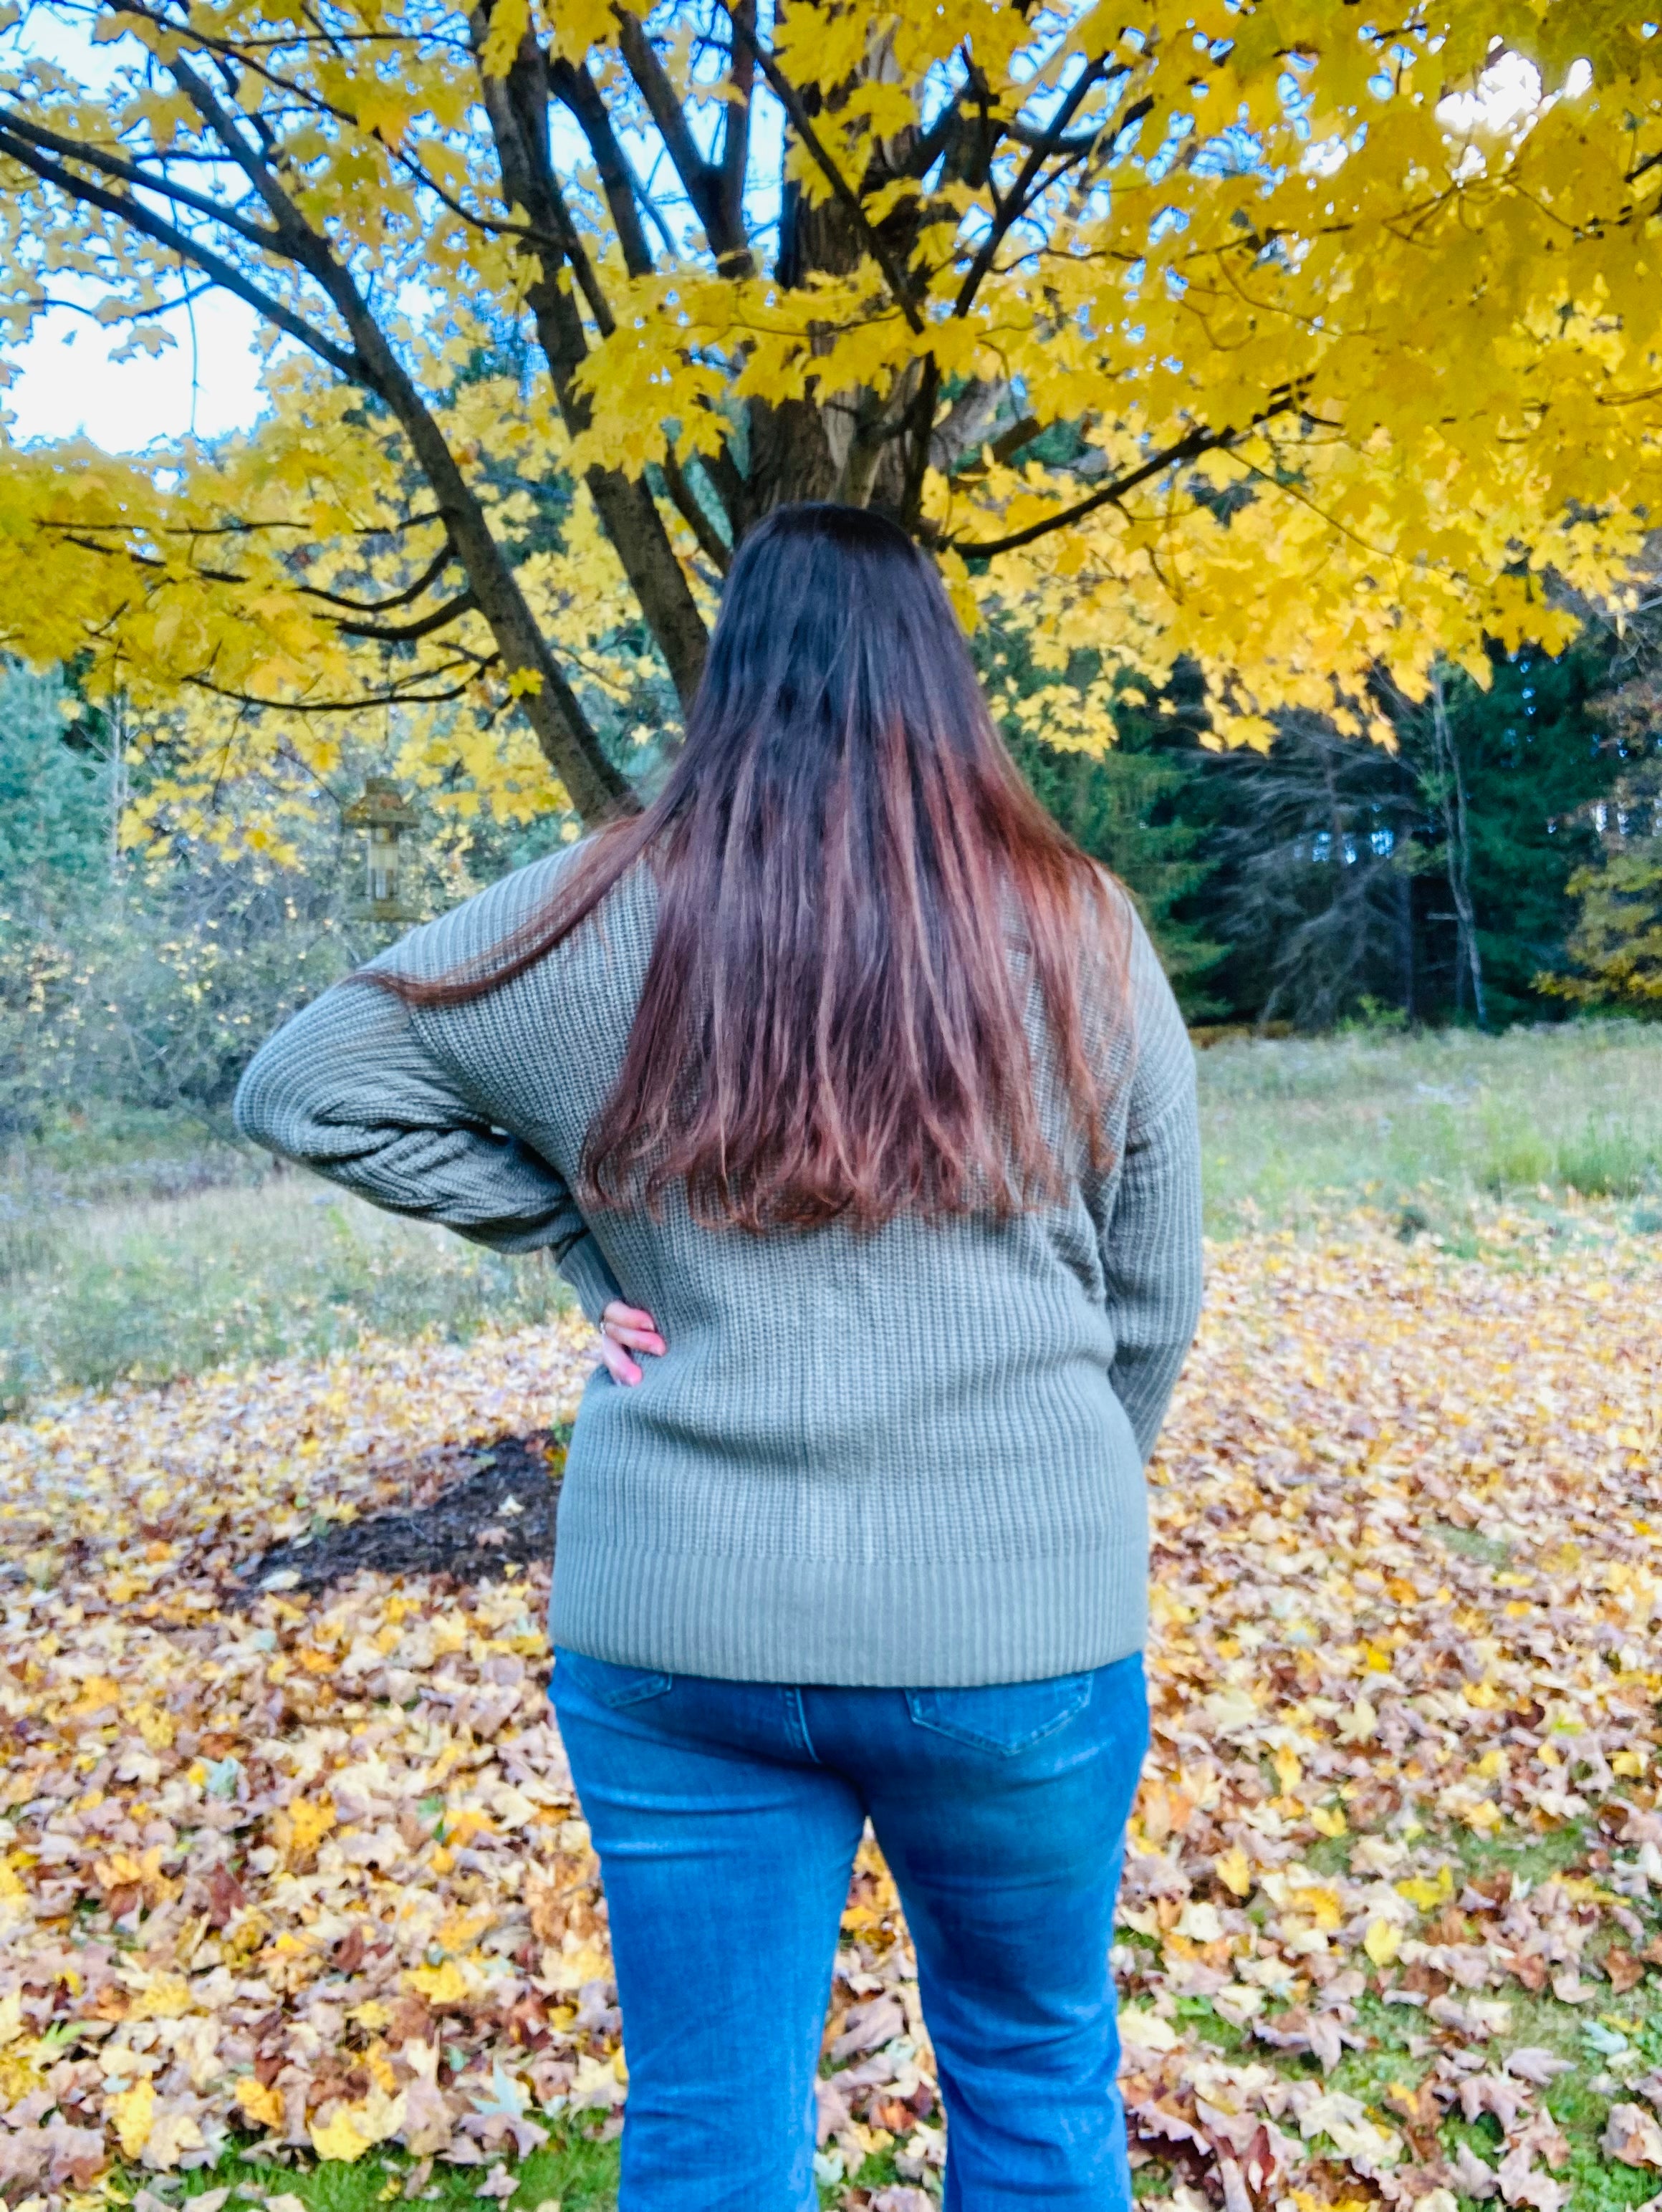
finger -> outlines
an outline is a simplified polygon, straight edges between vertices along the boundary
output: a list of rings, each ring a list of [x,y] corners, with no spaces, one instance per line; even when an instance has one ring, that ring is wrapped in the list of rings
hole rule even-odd
[[[601,1361],[614,1381],[627,1387],[637,1385],[642,1379],[642,1370],[621,1347],[603,1334],[600,1346]]]
[[[655,1331],[655,1322],[651,1313],[646,1310],[634,1308],[619,1299],[610,1301],[603,1310],[602,1324]]]
[[[638,1351],[661,1357],[666,1350],[665,1340],[652,1329],[624,1328],[614,1323],[608,1326],[605,1334],[614,1343]]]

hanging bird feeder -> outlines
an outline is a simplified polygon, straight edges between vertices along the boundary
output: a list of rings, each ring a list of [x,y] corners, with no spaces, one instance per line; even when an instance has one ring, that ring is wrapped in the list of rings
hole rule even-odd
[[[341,817],[345,827],[367,831],[366,913],[374,921],[402,923],[421,918],[404,893],[400,879],[400,846],[405,835],[414,830],[420,817],[389,777],[373,775],[367,779],[362,796],[345,808]]]

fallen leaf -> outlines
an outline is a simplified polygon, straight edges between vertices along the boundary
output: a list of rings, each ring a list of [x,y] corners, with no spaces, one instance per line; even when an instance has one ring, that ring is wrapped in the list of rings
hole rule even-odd
[[[1662,2126],[1650,2112],[1636,2103],[1619,2103],[1611,2107],[1600,2147],[1606,2155],[1629,2166],[1662,2167]]]

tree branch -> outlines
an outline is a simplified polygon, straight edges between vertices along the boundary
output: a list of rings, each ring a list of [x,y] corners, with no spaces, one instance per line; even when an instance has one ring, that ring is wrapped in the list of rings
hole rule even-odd
[[[941,388],[940,369],[933,353],[922,362],[918,389],[906,411],[909,441],[905,452],[906,468],[902,494],[900,519],[904,527],[915,534],[921,514],[924,486],[929,459],[935,408]]]
[[[772,53],[744,23],[742,0],[721,0],[736,34],[751,50],[759,68],[802,142],[853,222],[861,242],[882,273],[913,335],[922,336],[924,329],[908,277],[867,216],[861,198],[820,140],[800,93],[784,76]]]
[[[234,264],[126,195],[117,194],[63,169],[0,125],[0,149],[40,179],[81,204],[97,207],[194,265],[287,335],[293,337],[353,383],[364,381],[363,362],[245,276]],[[283,246],[275,245],[270,249],[292,259]]]
[[[958,126],[962,101],[968,84],[958,86],[932,124],[916,138],[904,163],[904,173],[921,181],[935,161],[943,153]]]
[[[143,554],[131,545],[109,546],[82,536],[76,530],[58,526],[58,541],[93,553],[105,560],[124,560],[130,565],[166,576],[171,574],[166,562],[152,556]],[[235,586],[246,586],[251,580],[244,574],[210,568],[193,568],[187,577],[174,576],[174,580],[183,583],[195,578]]]
[[[281,242],[276,234],[265,231],[222,204],[165,176],[152,175],[138,166],[49,131],[9,108],[0,111],[0,125],[42,149],[68,160],[80,161],[132,187],[152,191],[226,227],[259,251],[282,252]]]
[[[1031,204],[1029,194],[1044,164],[1060,148],[1073,118],[1089,91],[1111,72],[1107,56],[1085,65],[1063,100],[1048,132],[1029,153],[1009,197],[1003,203],[961,286],[953,310],[955,319],[965,317],[1007,234]]]
[[[693,137],[679,99],[638,16],[626,8],[614,7],[622,54],[696,213],[713,254],[724,274],[751,274],[750,246],[741,226],[731,231],[727,223],[721,168],[705,160]]]
[[[673,451],[667,450],[661,465],[666,486],[673,502],[692,532],[698,545],[720,575],[727,574],[732,560],[731,550],[716,532],[691,486],[688,483]]]
[[[446,529],[504,662],[537,679],[520,701],[545,757],[564,782],[577,811],[591,820],[631,801],[630,787],[606,755],[532,613],[521,584],[441,428],[345,265],[337,258],[326,237],[307,222],[260,157],[248,147],[216,94],[190,65],[176,57],[167,65],[198,112],[246,173],[272,213],[290,257],[319,283],[348,329],[356,349],[344,374],[383,399],[399,422],[438,502]]]
[[[1020,549],[1076,522],[1105,505],[1114,503],[1147,480],[1211,451],[1227,447],[1249,430],[1294,409],[1300,403],[1297,394],[1290,393],[1257,413],[1242,429],[1196,430],[1075,504],[996,540],[966,540],[947,533],[934,541],[944,550],[952,550],[966,557],[989,558]]]
[[[584,471],[584,481],[684,705],[689,706],[702,673],[708,640],[702,618],[649,487],[619,470],[594,463]],[[548,110],[552,91],[544,55],[527,32],[504,76],[481,76],[481,96],[493,138],[505,201],[522,207],[539,228],[561,235],[571,226],[551,159]],[[588,428],[592,409],[575,377],[588,352],[587,340],[575,301],[561,283],[559,265],[539,260],[525,293],[568,433],[575,438]],[[489,29],[488,3],[472,17],[476,43],[482,46]]]
[[[408,624],[394,625],[356,622],[335,614],[325,617],[344,635],[381,643],[414,642],[441,629],[464,613],[476,610],[478,602],[471,589]],[[60,540],[106,559],[118,559],[165,577],[170,574],[167,563],[131,546],[108,546],[82,537],[73,530],[60,530]],[[447,545],[421,580],[397,596],[378,604],[385,610],[408,604],[425,590],[455,556]],[[247,586],[253,580],[235,572],[196,568],[187,576],[172,579],[181,585],[194,578],[238,586]],[[358,611],[372,611],[364,605],[314,587],[296,586],[299,593]]]
[[[376,615],[412,603],[428,590],[457,556],[447,538],[435,557],[416,581],[395,595],[374,602],[364,601],[305,584],[297,587],[302,595],[315,598],[356,614]]]
[[[477,611],[478,600],[470,589],[415,620],[403,625],[384,625],[370,623],[358,623],[341,617],[331,617],[344,635],[383,644],[401,644],[417,641],[441,629],[466,612]]]
[[[654,262],[640,216],[647,198],[618,142],[606,104],[586,65],[580,68],[556,56],[548,64],[550,83],[554,94],[576,121],[593,154],[629,274],[636,276],[650,274]]]
[[[752,91],[755,61],[753,46],[735,34],[729,49],[729,76],[734,96],[726,100],[719,163],[721,220],[728,233],[745,238],[744,191],[748,166]],[[753,41],[756,25],[756,0],[737,0],[737,10]]]
[[[349,700],[317,700],[266,698],[216,684],[209,678],[192,674],[181,679],[188,686],[239,704],[272,711],[304,714],[356,714],[377,704],[448,703],[465,696],[482,670],[500,664],[501,654],[492,654],[471,668],[468,675],[452,689],[433,692],[418,692],[399,685]],[[429,672],[411,681],[428,681],[439,672]]]

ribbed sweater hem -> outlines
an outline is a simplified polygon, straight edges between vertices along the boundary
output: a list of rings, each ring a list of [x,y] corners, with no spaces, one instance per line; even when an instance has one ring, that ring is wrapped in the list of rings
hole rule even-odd
[[[963,1687],[1041,1680],[1105,1666],[1143,1647],[1147,1625],[1147,1553],[1141,1540],[1062,1557],[1003,1559],[838,1561],[695,1553],[648,1554],[587,1543],[558,1547],[551,1607],[551,1640],[581,1654],[617,1664],[724,1680],[857,1686]]]

